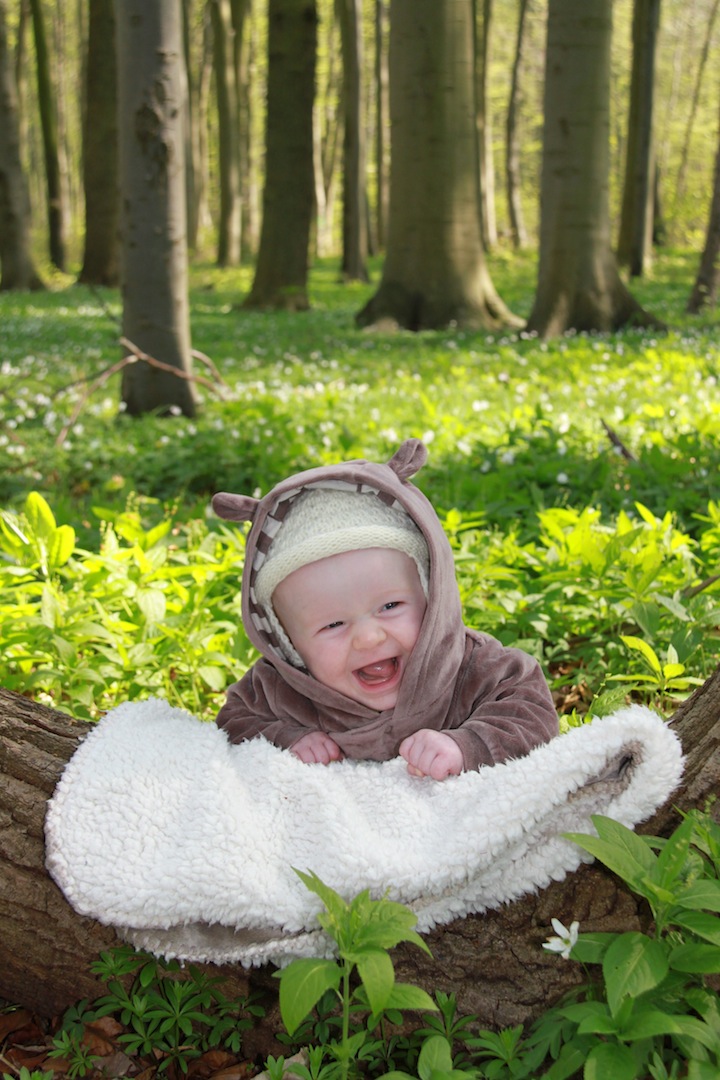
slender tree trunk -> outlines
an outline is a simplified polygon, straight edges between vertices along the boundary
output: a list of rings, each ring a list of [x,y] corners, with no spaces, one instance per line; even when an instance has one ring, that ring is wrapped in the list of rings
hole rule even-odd
[[[479,174],[481,209],[481,224],[483,244],[487,250],[497,244],[497,233],[495,195],[495,180],[492,117],[489,95],[493,10],[493,0],[482,0],[482,25],[476,59],[478,148],[479,152]],[[477,14],[472,20],[477,27]],[[477,0],[473,0],[473,8],[477,6]]]
[[[632,25],[632,67],[631,90],[626,149],[626,164],[620,230],[617,255],[619,264],[629,268],[631,276],[641,276],[648,268],[652,253],[654,177],[654,151],[653,126],[655,83],[655,60],[660,14],[660,0],[635,0]]]
[[[519,0],[518,24],[506,126],[506,182],[511,239],[516,248],[526,248],[528,240],[521,203],[520,153],[518,126],[518,115],[521,101],[520,84],[520,75],[522,64],[526,18],[530,0]]]
[[[20,156],[19,122],[15,81],[7,38],[6,0],[0,0],[0,272],[0,289],[39,289],[44,287],[35,269],[30,248],[30,208],[27,183]]]
[[[558,335],[571,328],[581,331],[613,331],[624,325],[662,325],[640,307],[621,280],[611,246],[608,184],[609,162],[609,106],[612,5],[605,0],[549,0],[544,105],[545,120],[541,188],[540,251],[537,292],[527,328],[543,337]]]
[[[256,253],[259,234],[259,225],[253,191],[255,167],[252,128],[251,71],[253,63],[252,5],[251,0],[232,0],[233,22],[235,29],[235,43],[234,58],[238,105],[238,144],[240,192],[242,223],[241,240],[241,259],[253,259]]]
[[[50,63],[42,4],[42,0],[30,0],[36,52],[38,98],[42,130],[46,177],[50,260],[59,269],[64,271],[66,258],[65,245],[64,213],[58,143],[57,117],[50,70]]]
[[[198,165],[197,152],[198,146],[197,83],[194,75],[191,43],[192,39],[192,29],[191,25],[193,0],[182,0],[182,18],[183,50],[187,87],[185,121],[186,206],[187,214],[187,243],[190,250],[196,250],[198,239],[198,214],[197,179]]]
[[[143,352],[179,371],[177,376],[139,361],[123,369],[122,399],[131,416],[154,410],[166,413],[176,408],[186,415],[194,415],[195,403],[190,381],[191,353],[187,288],[187,266],[184,141],[184,92],[181,13],[177,0],[159,0],[151,5],[142,0],[116,0],[115,10],[118,45],[118,63],[123,312],[123,335]]]
[[[119,208],[118,176],[117,75],[113,0],[90,0],[86,73],[86,102],[83,133],[83,178],[85,197],[85,233],[83,265],[79,277],[81,283],[110,286],[119,285],[119,245],[118,230]]]
[[[47,801],[83,733],[85,725],[0,688],[0,997],[54,1016],[84,996],[94,1000],[104,990],[88,969],[99,952],[116,942],[114,931],[72,911],[44,868],[43,827]],[[432,958],[415,949],[401,948],[395,953],[398,978],[457,994],[460,1012],[475,1014],[481,1026],[497,1028],[531,1021],[584,977],[579,965],[567,964],[540,948],[554,916],[567,924],[578,918],[584,931],[624,931],[642,929],[643,905],[600,865],[585,866],[542,891],[483,914],[457,920],[426,935]],[[686,761],[682,786],[639,832],[667,836],[678,822],[678,812],[704,806],[720,787],[720,669],[677,711],[671,722],[683,745]],[[240,995],[261,987],[276,997],[277,983],[269,967],[246,972],[236,967],[207,968],[229,980],[225,992]],[[271,1007],[263,1024],[270,1034],[279,1028],[277,1009]]]
[[[361,10],[360,0],[335,0],[336,15],[340,29],[343,66],[342,100],[344,123],[343,162],[343,231],[342,274],[346,281],[367,281],[368,229],[366,187],[366,148],[362,85],[363,60]]]
[[[675,204],[680,207],[685,192],[687,169],[690,156],[690,145],[697,115],[703,79],[712,43],[714,26],[720,7],[720,0],[715,0],[709,14],[699,60],[697,66],[696,75],[692,99],[685,130],[680,156],[680,160],[675,187]]]
[[[388,5],[386,0],[375,0],[375,103],[376,107],[375,136],[376,206],[375,233],[375,247],[378,251],[385,248],[389,210],[388,194],[389,188],[389,151],[390,135],[389,96],[388,92],[389,78],[387,49],[388,25]]]
[[[462,326],[489,327],[511,322],[513,318],[496,294],[486,266],[481,233],[478,182],[478,158],[474,72],[473,0],[393,0],[391,8],[390,57],[390,91],[392,134],[390,213],[387,251],[380,288],[357,316],[359,324],[397,325],[414,330],[439,328],[455,323]],[[428,86],[443,88],[430,94]]]
[[[720,126],[718,136],[718,146],[715,162],[713,190],[705,243],[696,279],[687,306],[688,313],[697,314],[706,306],[716,303],[720,283]]]
[[[213,31],[213,51],[218,120],[220,203],[217,264],[222,267],[239,264],[241,257],[241,214],[239,152],[239,115],[235,59],[235,28],[233,24],[230,0],[211,0],[210,7]]]
[[[317,13],[315,0],[270,0],[268,20],[268,80],[266,134],[266,171],[261,238],[252,290],[244,303],[246,307],[303,310],[309,307],[307,288],[309,243],[314,201],[312,112],[314,96]]]

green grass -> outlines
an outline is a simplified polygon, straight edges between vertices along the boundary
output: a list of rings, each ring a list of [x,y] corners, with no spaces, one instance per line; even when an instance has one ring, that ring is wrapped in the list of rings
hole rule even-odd
[[[207,516],[213,491],[263,492],[290,471],[349,457],[388,458],[403,438],[418,435],[428,443],[431,461],[416,479],[435,504],[457,549],[460,582],[468,621],[540,656],[564,710],[580,709],[628,669],[639,677],[628,689],[669,710],[674,699],[661,670],[677,656],[686,676],[706,678],[717,659],[717,584],[696,588],[716,572],[720,548],[719,483],[718,311],[691,320],[682,312],[695,272],[695,256],[670,251],[657,260],[652,278],[631,285],[641,302],[669,323],[667,334],[571,335],[545,344],[520,332],[372,333],[356,329],[353,318],[374,286],[339,285],[335,264],[321,264],[311,272],[311,312],[267,314],[241,311],[251,271],[194,267],[191,300],[193,344],[222,372],[220,395],[201,388],[201,412],[195,420],[118,415],[118,376],[85,398],[88,386],[120,356],[118,292],[71,286],[40,294],[0,293],[0,499],[8,521],[20,522],[29,491],[42,493],[59,524],[72,525],[78,544],[72,558],[43,579],[29,547],[19,555],[6,538],[5,566],[0,562],[0,635],[31,655],[9,662],[9,682],[89,715],[123,697],[162,692],[201,712],[213,712],[231,675],[252,658],[238,623],[237,578],[242,559],[241,543]],[[535,270],[532,259],[497,255],[490,261],[494,282],[515,313],[526,317],[532,302]],[[216,567],[203,573],[204,610],[191,601],[194,649],[209,649],[217,659],[182,673],[168,659],[189,631],[187,594],[195,597],[198,559]],[[138,536],[163,520],[173,523],[152,557],[162,561],[150,571],[137,561]],[[111,530],[115,538],[113,573],[89,569]],[[71,689],[62,674],[72,664],[103,674]],[[661,661],[659,676],[647,658],[621,640],[640,636]],[[99,606],[115,628],[113,642],[95,640]],[[141,645],[109,669],[97,650],[116,655]],[[164,618],[142,589],[164,595]],[[133,573],[142,603],[122,592]],[[54,627],[50,615],[49,587],[59,596]],[[212,640],[201,639],[204,617]],[[20,558],[26,577],[11,569]]]

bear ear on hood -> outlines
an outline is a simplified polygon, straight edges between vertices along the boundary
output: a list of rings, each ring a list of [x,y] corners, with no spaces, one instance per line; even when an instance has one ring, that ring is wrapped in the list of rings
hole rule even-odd
[[[214,512],[223,519],[235,521],[252,521],[259,505],[259,500],[253,497],[223,492],[214,495],[211,501]]]
[[[406,481],[423,467],[426,462],[428,454],[426,446],[418,439],[412,438],[403,442],[387,464],[394,471],[401,481]]]

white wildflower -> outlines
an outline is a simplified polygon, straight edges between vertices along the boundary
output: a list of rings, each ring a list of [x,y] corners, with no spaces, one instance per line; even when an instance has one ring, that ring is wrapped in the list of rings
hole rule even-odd
[[[557,936],[552,937],[543,943],[543,948],[549,951],[558,953],[565,959],[569,959],[570,953],[578,940],[579,922],[574,920],[568,930],[557,918],[551,918],[552,926]]]

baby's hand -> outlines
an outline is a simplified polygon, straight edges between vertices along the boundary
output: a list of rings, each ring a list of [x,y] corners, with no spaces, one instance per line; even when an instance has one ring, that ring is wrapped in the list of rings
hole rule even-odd
[[[320,763],[326,765],[333,761],[343,760],[344,755],[340,748],[330,736],[320,731],[312,731],[302,737],[290,747],[292,753],[305,763]]]
[[[463,769],[463,757],[459,746],[452,738],[442,732],[430,729],[422,729],[403,740],[399,748],[399,753],[408,762],[408,771],[411,775],[420,777],[429,776],[436,780],[442,780],[451,775],[459,775]]]

